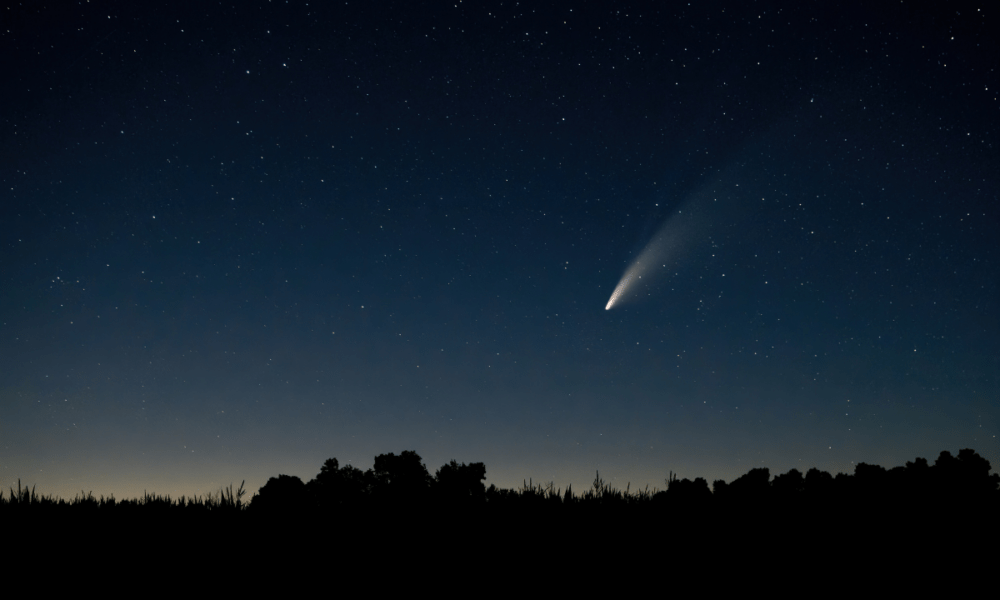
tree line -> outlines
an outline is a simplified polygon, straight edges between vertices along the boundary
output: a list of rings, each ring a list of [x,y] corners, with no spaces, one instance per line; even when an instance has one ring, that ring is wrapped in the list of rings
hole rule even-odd
[[[857,512],[873,502],[913,511],[950,505],[972,508],[1000,508],[1000,475],[991,472],[990,462],[971,449],[961,449],[957,456],[943,450],[932,465],[924,457],[890,469],[865,463],[856,464],[853,474],[839,473],[835,476],[812,467],[804,474],[795,468],[772,478],[768,468],[755,468],[731,482],[716,479],[710,487],[705,478],[682,479],[670,472],[662,490],[613,489],[597,475],[590,488],[581,493],[532,482],[514,490],[485,486],[486,466],[480,462],[465,464],[451,460],[431,475],[416,451],[376,455],[373,467],[365,471],[350,465],[341,465],[335,457],[325,461],[316,477],[304,483],[299,477],[282,474],[269,479],[248,502],[243,486],[202,497],[172,499],[151,494],[130,501],[81,494],[69,501],[36,494],[33,487],[0,492],[0,514],[22,508],[73,508],[78,513],[159,514],[247,514],[261,517],[322,514],[339,515],[379,511],[398,515],[437,509],[458,513],[566,515],[591,512],[683,510],[690,514],[780,510],[790,514],[798,510],[837,509]]]

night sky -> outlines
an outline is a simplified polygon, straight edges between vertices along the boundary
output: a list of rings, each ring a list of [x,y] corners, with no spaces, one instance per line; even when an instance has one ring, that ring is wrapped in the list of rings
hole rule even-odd
[[[754,467],[851,472],[858,461],[890,466],[967,447],[1000,464],[1000,371],[998,18],[990,4],[766,2],[253,2],[7,2],[0,11],[0,485],[29,484],[46,494],[205,494],[244,480],[252,492],[278,473],[312,479],[328,457],[367,470],[377,454],[415,449],[432,473],[449,460],[486,463],[488,484],[517,488],[527,479],[585,491],[597,472],[616,488],[663,487],[668,474],[730,481]],[[604,308],[627,268],[652,243],[656,260],[609,311]]]

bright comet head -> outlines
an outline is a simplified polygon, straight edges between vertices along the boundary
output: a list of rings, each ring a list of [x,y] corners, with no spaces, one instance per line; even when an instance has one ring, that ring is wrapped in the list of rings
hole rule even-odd
[[[609,310],[619,298],[624,291],[632,277],[632,272],[627,272],[626,274],[618,284],[611,296],[606,306],[606,310]]]

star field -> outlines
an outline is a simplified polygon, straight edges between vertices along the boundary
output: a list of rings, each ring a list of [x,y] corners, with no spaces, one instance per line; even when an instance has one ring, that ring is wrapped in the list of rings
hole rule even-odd
[[[0,468],[5,486],[20,480],[69,499],[82,489],[117,496],[203,494],[244,479],[252,491],[279,472],[311,479],[327,457],[368,469],[377,454],[415,449],[431,470],[453,459],[486,463],[488,484],[518,487],[524,478],[586,488],[597,470],[613,486],[663,487],[667,473],[730,480],[757,466],[851,472],[857,461],[891,466],[968,446],[998,464],[998,102],[996,17],[988,6],[787,6],[780,3],[606,4],[255,2],[247,3],[32,3],[5,6],[0,35],[4,92],[0,108]],[[604,307],[629,264],[667,226],[671,251],[610,311]]]

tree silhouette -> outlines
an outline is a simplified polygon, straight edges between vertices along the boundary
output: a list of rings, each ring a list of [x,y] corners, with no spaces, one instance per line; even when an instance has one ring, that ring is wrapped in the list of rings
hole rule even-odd
[[[340,467],[337,458],[331,458],[324,462],[319,474],[306,485],[310,495],[318,507],[324,510],[358,506],[363,503],[369,492],[370,480],[363,471],[351,465]]]
[[[734,480],[728,487],[732,494],[744,499],[748,499],[757,500],[767,498],[770,487],[770,474],[768,468],[754,468],[742,476]]]
[[[435,485],[438,491],[439,498],[449,503],[476,504],[484,502],[486,490],[483,482],[487,476],[484,463],[459,464],[453,459],[447,464],[443,465],[437,472],[435,476]]]
[[[667,486],[666,498],[671,502],[690,507],[704,505],[712,500],[712,495],[707,482],[704,478],[698,477],[693,481],[686,478],[682,479],[672,478],[667,480]]]
[[[393,453],[377,455],[371,473],[373,488],[373,494],[383,501],[420,503],[424,501],[432,483],[432,479],[416,451],[404,451],[398,456]]]
[[[813,467],[808,470],[804,479],[804,489],[807,495],[811,498],[816,498],[823,497],[829,494],[833,487],[833,476],[829,473]]]
[[[797,501],[800,493],[804,491],[805,487],[805,481],[802,473],[793,467],[786,473],[776,476],[771,484],[772,489],[776,496],[786,501]]]
[[[289,513],[299,510],[304,506],[307,497],[305,485],[299,477],[280,474],[277,478],[269,478],[252,500],[251,509],[255,512],[262,514],[272,514]]]
[[[854,492],[869,497],[881,494],[888,490],[888,478],[886,469],[879,465],[872,465],[862,462],[855,465],[854,480]]]
[[[947,451],[942,451],[930,470],[935,489],[939,492],[939,500],[956,500],[960,497],[980,501],[995,496],[1000,482],[1000,475],[990,475],[991,466],[988,460],[984,459],[971,449],[961,449],[957,458],[953,456]]]

